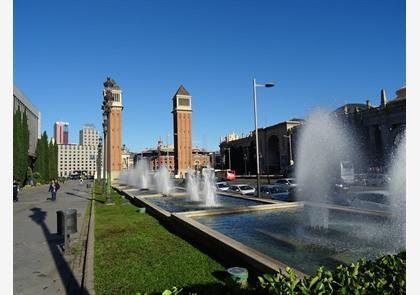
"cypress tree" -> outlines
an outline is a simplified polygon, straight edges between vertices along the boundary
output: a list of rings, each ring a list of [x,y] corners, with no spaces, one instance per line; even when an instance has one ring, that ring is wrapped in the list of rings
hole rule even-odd
[[[18,132],[19,126],[19,118],[18,111],[20,114],[20,110],[19,109],[14,113],[13,120],[13,175],[14,177],[18,177],[19,157],[19,130]]]
[[[22,186],[24,183],[26,171],[27,161],[27,151],[25,154],[25,141],[24,139],[25,135],[23,129],[23,122],[22,113],[19,106],[14,115],[14,124],[13,128],[14,133],[13,135],[14,139],[13,146],[13,171],[14,175],[19,181]]]
[[[20,175],[22,176],[22,181],[24,185],[26,183],[28,163],[28,159],[29,141],[29,136],[28,119],[26,113],[26,109],[24,113],[23,113],[21,125],[22,127],[22,135],[21,133],[22,139],[22,159]]]
[[[58,145],[55,141],[54,146],[54,158],[55,162],[54,167],[55,177],[58,178]]]
[[[44,156],[43,147],[44,147],[42,143],[42,137],[40,138],[38,138],[38,140],[36,144],[36,148],[35,152],[36,158],[34,168],[34,172],[40,173],[39,174],[40,178],[38,178],[42,181],[44,181],[44,161],[45,163]]]
[[[46,132],[45,130],[41,138],[42,140],[43,164],[42,169],[43,173],[42,174],[45,181],[49,181],[50,179],[49,159],[48,146],[48,137]]]

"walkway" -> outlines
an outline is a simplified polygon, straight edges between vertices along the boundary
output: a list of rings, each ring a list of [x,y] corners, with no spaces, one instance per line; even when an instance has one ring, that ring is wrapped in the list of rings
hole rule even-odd
[[[54,203],[46,198],[50,196],[47,185],[19,191],[19,202],[14,203],[13,236],[14,234],[13,267],[14,276],[13,283],[14,294],[74,294],[79,286],[80,273],[75,274],[71,269],[71,255],[65,256],[61,247],[62,241],[56,233],[57,229],[56,211],[69,208],[77,209],[77,233],[71,235],[72,241],[78,241],[86,212],[86,208],[89,203],[90,191],[85,184],[81,186],[78,181],[68,181],[64,184],[60,183],[61,188],[57,195],[57,199]]]

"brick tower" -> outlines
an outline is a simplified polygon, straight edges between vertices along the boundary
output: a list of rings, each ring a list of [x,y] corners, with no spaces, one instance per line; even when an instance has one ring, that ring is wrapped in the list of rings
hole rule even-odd
[[[173,98],[173,112],[172,110],[173,118],[174,135],[175,161],[175,169],[174,173],[183,179],[188,169],[193,167],[192,162],[192,117],[191,96],[182,84],[177,91]]]
[[[108,120],[107,121],[106,147],[106,170],[109,174],[111,181],[118,177],[122,167],[122,156],[121,152],[122,146],[122,128],[121,119],[123,107],[122,104],[122,91],[115,81],[108,77],[104,83],[104,87],[103,93],[105,105],[104,108],[104,112],[107,116]]]

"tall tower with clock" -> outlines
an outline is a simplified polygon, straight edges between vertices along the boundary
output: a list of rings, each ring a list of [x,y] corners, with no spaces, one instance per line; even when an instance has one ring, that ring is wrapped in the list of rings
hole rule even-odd
[[[174,139],[175,165],[175,169],[174,173],[183,179],[188,169],[193,167],[192,158],[192,113],[191,96],[182,84],[178,89],[173,98],[173,112],[172,110],[173,117]]]

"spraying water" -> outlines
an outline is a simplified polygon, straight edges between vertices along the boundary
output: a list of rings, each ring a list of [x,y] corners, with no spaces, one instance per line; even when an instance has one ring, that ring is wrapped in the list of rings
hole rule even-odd
[[[158,173],[154,174],[155,184],[158,192],[164,195],[169,196],[170,192],[173,190],[173,186],[172,182],[170,178],[170,174],[168,169],[165,165],[160,167]]]
[[[338,173],[338,168],[341,160],[348,159],[352,150],[352,146],[351,137],[342,124],[332,114],[320,109],[318,109],[310,114],[304,125],[298,141],[296,177],[301,190],[296,193],[299,200],[308,201],[316,203],[324,203],[327,196],[336,182]],[[309,211],[309,222],[312,227],[328,229],[328,209],[315,207]]]
[[[149,189],[150,183],[150,172],[148,160],[141,158],[137,163],[134,168],[130,169],[127,171],[122,172],[120,175],[120,180],[121,182],[131,186],[140,188],[141,189]]]
[[[194,175],[194,173],[190,168],[188,171],[186,181],[187,179],[187,186],[186,184],[187,190],[187,192],[190,197],[191,201],[196,202],[200,201],[199,188],[199,180],[197,175]]]
[[[214,170],[210,169],[203,169],[203,191],[202,193],[205,201],[205,205],[208,207],[216,206],[215,194],[216,190],[215,183],[215,175]]]
[[[215,195],[216,190],[215,183],[215,177],[213,169],[203,169],[202,175],[195,173],[191,170],[188,171],[187,180],[187,191],[190,197],[190,200],[194,202],[201,202],[207,207],[212,207],[217,206]]]
[[[391,160],[390,177],[391,180],[389,184],[390,199],[390,203],[392,212],[395,217],[394,225],[392,230],[397,234],[397,244],[405,247],[406,217],[406,138],[404,133],[399,139],[398,145],[396,150]]]

